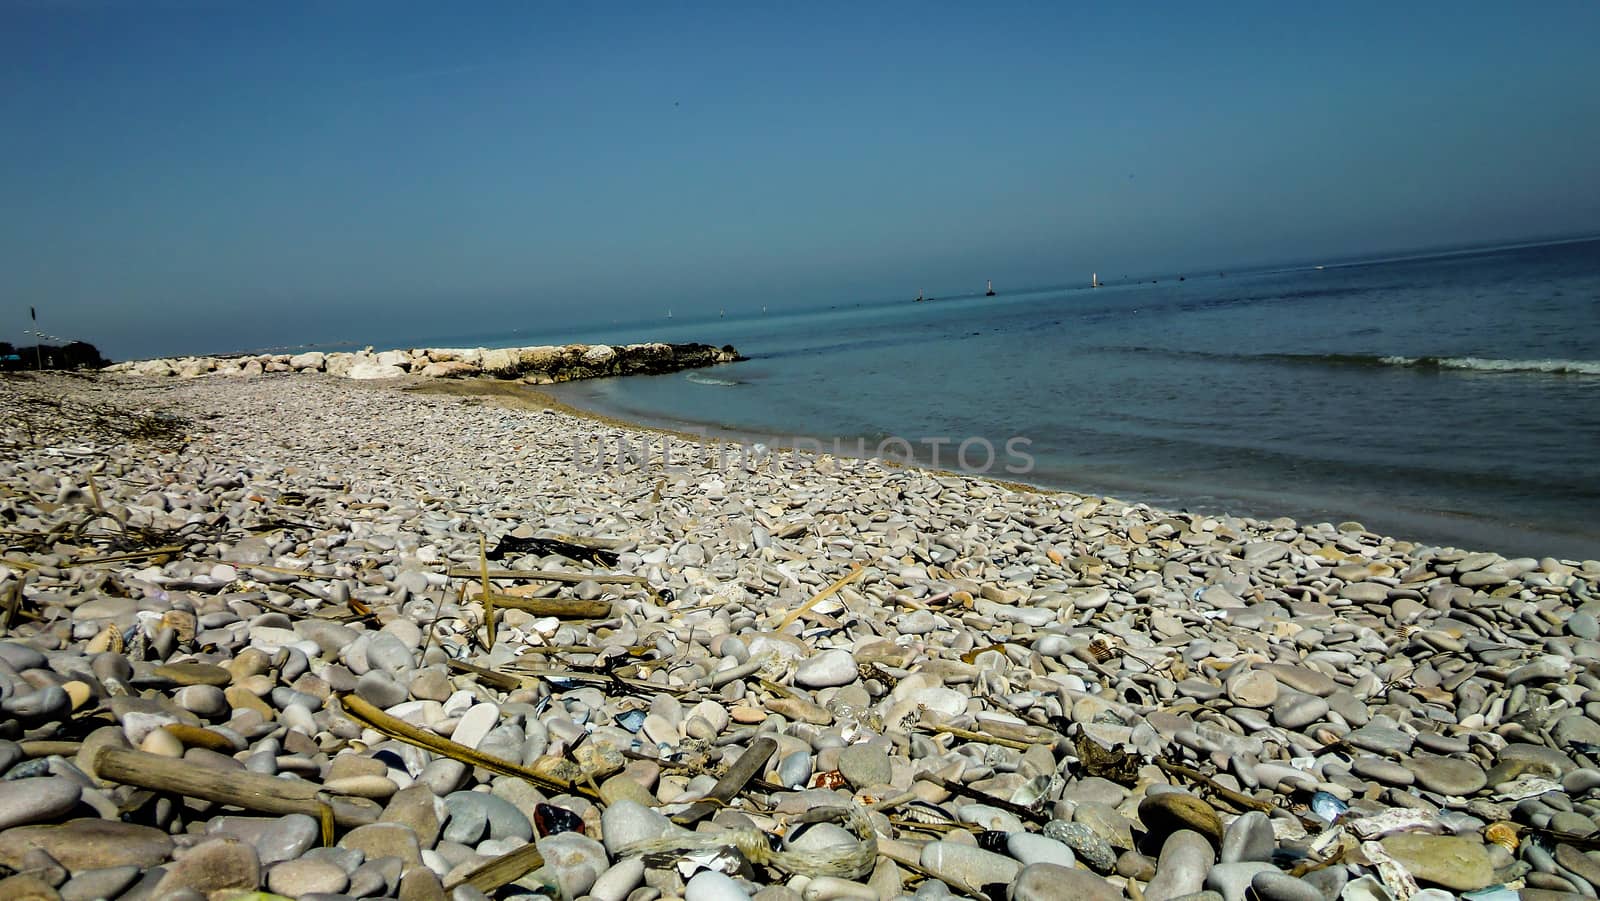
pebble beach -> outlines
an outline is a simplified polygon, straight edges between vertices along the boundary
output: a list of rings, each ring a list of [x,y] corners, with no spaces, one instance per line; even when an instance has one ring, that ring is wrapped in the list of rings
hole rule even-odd
[[[954,896],[995,901],[1279,901],[1597,898],[1600,873],[1600,562],[1422,545],[1345,524],[1205,516],[855,459],[688,454],[668,466],[629,460],[617,448],[659,446],[652,434],[499,391],[420,392],[413,360],[366,380],[284,363],[284,371],[26,376],[0,379],[0,898],[552,898],[603,901],[933,901]]]

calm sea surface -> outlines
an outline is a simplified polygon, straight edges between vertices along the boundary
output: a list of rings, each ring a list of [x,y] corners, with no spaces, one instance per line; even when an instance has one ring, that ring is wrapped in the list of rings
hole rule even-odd
[[[838,308],[803,314],[668,322],[559,339],[734,343],[750,361],[694,372],[567,384],[555,393],[575,405],[658,425],[697,425],[743,435],[864,439],[868,452],[887,436],[903,436],[928,457],[927,438],[984,438],[996,448],[996,476],[1191,510],[1320,521],[1360,520],[1370,528],[1408,538],[1520,554],[1600,559],[1600,240],[1247,273],[1212,273],[1126,284]],[[1028,474],[1007,473],[1006,441],[1021,437],[1034,466]],[[941,467],[960,469],[953,444],[941,447]],[[966,461],[981,467],[986,457],[974,442]]]

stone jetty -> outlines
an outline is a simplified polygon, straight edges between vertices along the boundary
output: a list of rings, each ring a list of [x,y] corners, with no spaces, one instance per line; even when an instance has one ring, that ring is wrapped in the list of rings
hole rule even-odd
[[[315,351],[252,355],[168,358],[117,363],[106,368],[105,372],[155,377],[246,376],[294,372],[318,372],[358,380],[381,380],[413,375],[429,378],[455,378],[481,376],[520,380],[532,384],[548,384],[586,378],[639,374],[659,374],[740,360],[736,349],[728,345],[644,343],[627,345],[549,345],[509,348],[429,349],[341,352]]]
[[[615,455],[640,433],[528,404],[404,391],[404,384],[267,373],[258,378],[13,377],[0,384],[0,899],[360,898],[759,901],[1040,901],[1594,899],[1600,876],[1600,562],[1506,557],[1379,536],[1358,525],[1192,515],[1099,497],[1040,492],[865,460],[713,454],[664,467]]]

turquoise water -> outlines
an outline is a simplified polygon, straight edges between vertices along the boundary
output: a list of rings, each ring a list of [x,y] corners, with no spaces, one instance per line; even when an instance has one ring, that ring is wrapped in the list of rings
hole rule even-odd
[[[1181,508],[1322,521],[1359,520],[1374,529],[1418,540],[1536,555],[1600,558],[1600,289],[1600,240],[1244,273],[1208,273],[1148,282],[831,309],[805,314],[638,327],[564,340],[688,340],[734,344],[751,360],[710,370],[567,384],[555,392],[569,403],[657,425],[693,424],[782,444],[788,436],[861,439],[868,454],[887,436],[904,437],[927,463],[929,438],[949,438],[938,465],[959,470],[953,448],[965,438],[982,438],[997,450],[992,475]],[[1006,472],[1008,439],[1026,438],[1031,471]],[[965,462],[984,469],[980,443],[973,443]]]

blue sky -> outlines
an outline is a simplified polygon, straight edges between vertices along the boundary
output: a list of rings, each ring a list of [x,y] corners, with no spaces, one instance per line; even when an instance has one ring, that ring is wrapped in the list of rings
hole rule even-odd
[[[989,277],[1003,287],[1085,281],[1089,272],[1163,273],[1445,244],[1600,231],[1600,4],[1287,4],[692,4],[472,4],[470,17],[425,3],[11,2],[0,5],[0,254],[0,337],[19,340],[32,304],[47,332],[90,340],[115,357],[524,328],[771,306],[779,308],[975,290]]]

